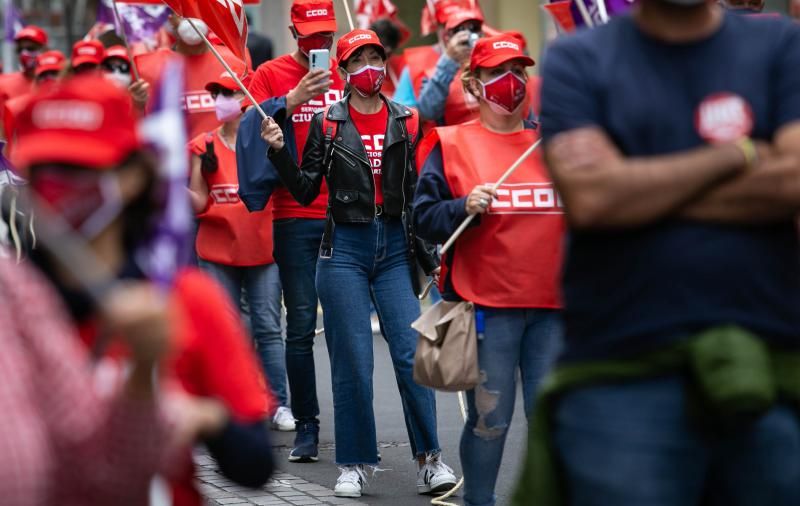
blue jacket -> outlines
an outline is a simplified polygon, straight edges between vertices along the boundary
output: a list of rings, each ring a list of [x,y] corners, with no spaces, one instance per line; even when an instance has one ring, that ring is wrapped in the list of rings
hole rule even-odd
[[[282,184],[276,169],[267,156],[268,146],[260,136],[262,119],[255,107],[248,110],[243,116],[237,133],[236,156],[240,198],[250,212],[260,211],[265,208],[276,186]],[[292,122],[287,120],[286,101],[285,97],[275,97],[265,101],[260,104],[266,114],[272,117],[283,129],[286,148],[296,162],[298,158],[296,146],[295,135]]]

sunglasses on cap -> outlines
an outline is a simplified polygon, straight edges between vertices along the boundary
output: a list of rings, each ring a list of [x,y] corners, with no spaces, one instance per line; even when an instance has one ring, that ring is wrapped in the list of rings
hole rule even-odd
[[[212,98],[216,99],[218,97],[217,96],[221,95],[225,97],[231,97],[235,95],[236,91],[225,88],[218,87],[213,91],[211,93]]]
[[[129,63],[122,61],[107,61],[102,63],[102,69],[109,72],[122,73],[130,73],[131,68]]]

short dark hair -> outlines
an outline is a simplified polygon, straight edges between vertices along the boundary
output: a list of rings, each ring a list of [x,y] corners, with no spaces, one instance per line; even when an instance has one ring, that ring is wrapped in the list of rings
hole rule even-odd
[[[383,18],[385,19],[380,19],[374,22],[370,28],[372,30],[377,34],[384,47],[395,49],[399,46],[401,38],[401,32],[391,20]]]

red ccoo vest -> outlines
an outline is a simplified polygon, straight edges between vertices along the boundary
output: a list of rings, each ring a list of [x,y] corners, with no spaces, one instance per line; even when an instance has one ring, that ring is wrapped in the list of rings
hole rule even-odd
[[[559,283],[565,227],[562,203],[546,171],[541,155],[537,150],[498,190],[498,197],[491,205],[488,213],[480,217],[480,225],[469,229],[456,241],[453,259],[448,275],[456,292],[464,299],[489,307],[504,308],[561,308]],[[494,184],[523,152],[537,140],[538,134],[531,130],[502,134],[488,131],[478,121],[451,127],[440,127],[435,130],[441,145],[445,176],[454,198],[467,196],[477,184]]]

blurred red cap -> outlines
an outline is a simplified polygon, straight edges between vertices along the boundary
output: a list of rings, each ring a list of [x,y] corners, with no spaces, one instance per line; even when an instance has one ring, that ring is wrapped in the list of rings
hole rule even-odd
[[[92,64],[99,65],[103,61],[105,53],[105,49],[102,43],[97,40],[82,40],[74,43],[72,50],[72,67],[74,68],[84,64]]]
[[[117,166],[142,146],[137,130],[137,125],[129,94],[107,79],[95,76],[79,76],[34,95],[18,117],[16,125],[17,143],[13,156],[15,166],[25,170],[33,165],[50,163],[75,165],[88,168],[107,169]]]
[[[58,72],[62,71],[66,65],[66,57],[61,51],[55,50],[51,50],[42,53],[37,57],[36,61],[35,76],[37,77],[43,73],[55,71]]]
[[[28,25],[18,31],[14,38],[15,41],[26,40],[30,40],[44,46],[48,44],[48,35],[45,30],[35,25]]]
[[[482,24],[484,21],[484,17],[481,11],[477,9],[469,9],[465,10],[458,10],[453,14],[448,17],[445,23],[445,29],[450,30],[468,21],[477,21]]]
[[[106,49],[103,61],[107,60],[111,58],[117,58],[125,61],[130,63],[130,59],[129,57],[127,48],[121,45],[115,45]]]

